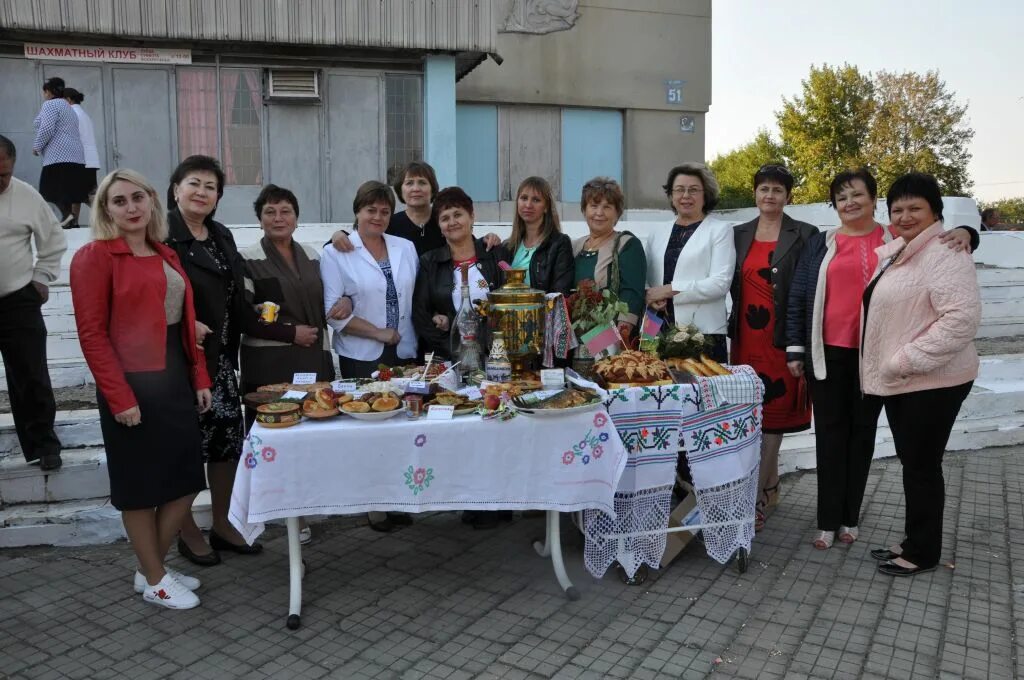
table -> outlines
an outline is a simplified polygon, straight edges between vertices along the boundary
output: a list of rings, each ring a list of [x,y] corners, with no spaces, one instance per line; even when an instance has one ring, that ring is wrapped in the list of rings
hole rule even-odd
[[[764,385],[750,366],[731,366],[732,375],[712,378],[699,378],[690,384],[609,390],[605,403],[629,452],[629,461],[616,489],[614,515],[597,509],[584,512],[585,566],[598,579],[616,561],[631,579],[644,563],[657,569],[666,546],[667,532],[703,530],[708,555],[723,564],[734,555],[749,552],[754,533],[754,510],[757,497]],[[678,451],[684,452],[690,467],[702,522],[682,529],[668,529]]]
[[[595,409],[550,417],[518,416],[508,421],[486,420],[476,415],[456,417],[453,421],[407,420],[403,414],[383,422],[360,421],[344,416],[324,421],[305,421],[293,428],[271,429],[255,424],[248,436],[236,476],[229,514],[230,521],[250,544],[262,533],[266,520],[287,519],[291,591],[288,627],[300,626],[302,565],[297,520],[304,515],[361,513],[369,511],[516,510],[538,509],[547,511],[546,543],[535,546],[541,555],[551,557],[556,577],[571,600],[580,597],[565,573],[559,534],[559,513],[592,510],[615,516],[614,493],[627,461],[627,453],[616,427],[601,404]]]

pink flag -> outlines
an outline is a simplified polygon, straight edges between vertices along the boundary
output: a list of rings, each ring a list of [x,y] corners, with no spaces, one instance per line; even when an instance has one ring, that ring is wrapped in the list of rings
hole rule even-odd
[[[617,329],[612,324],[606,324],[602,326],[598,326],[581,336],[580,340],[585,344],[589,352],[595,355],[605,349],[621,341],[621,337]]]

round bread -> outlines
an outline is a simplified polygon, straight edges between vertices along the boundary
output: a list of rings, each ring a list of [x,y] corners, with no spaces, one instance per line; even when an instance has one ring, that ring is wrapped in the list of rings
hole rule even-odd
[[[344,393],[337,397],[336,403],[340,406],[347,403],[353,401],[352,394]]]
[[[400,404],[397,398],[390,396],[383,396],[373,401],[371,405],[371,410],[379,412],[391,411],[398,408]]]
[[[369,412],[371,408],[370,404],[364,401],[358,400],[352,400],[341,405],[341,409],[346,412],[365,413]]]

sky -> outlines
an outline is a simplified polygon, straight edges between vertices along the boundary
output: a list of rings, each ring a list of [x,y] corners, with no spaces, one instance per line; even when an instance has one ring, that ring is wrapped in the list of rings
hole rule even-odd
[[[959,102],[968,104],[967,117],[975,132],[970,167],[974,196],[983,201],[1024,195],[1024,38],[1024,0],[973,0],[960,2],[911,0],[860,0],[856,2],[789,0],[713,0],[712,33],[712,103],[706,118],[706,153],[708,160],[748,142],[762,126],[777,134],[774,112],[781,108],[782,98],[798,96],[811,65],[851,63],[864,73],[877,70],[922,72],[935,69]]]

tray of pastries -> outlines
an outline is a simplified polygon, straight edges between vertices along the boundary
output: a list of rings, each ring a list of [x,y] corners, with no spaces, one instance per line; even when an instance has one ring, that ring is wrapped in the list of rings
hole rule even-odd
[[[682,358],[676,357],[665,359],[665,362],[672,371],[679,374],[683,377],[688,376],[692,378],[699,377],[714,377],[718,376],[731,375],[731,372],[724,366],[705,355],[702,355],[698,358]]]
[[[665,363],[653,355],[633,350],[625,350],[619,354],[599,360],[594,365],[594,373],[611,387],[642,385],[672,384],[672,377]]]

